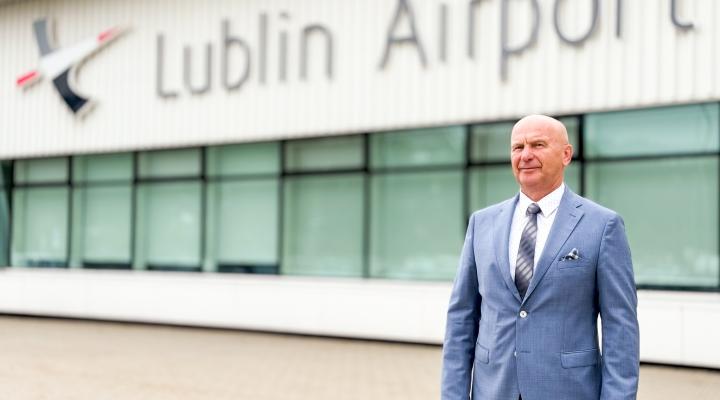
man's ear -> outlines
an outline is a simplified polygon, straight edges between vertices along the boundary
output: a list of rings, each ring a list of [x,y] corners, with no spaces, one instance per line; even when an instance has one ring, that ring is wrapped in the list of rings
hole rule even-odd
[[[572,159],[573,154],[574,150],[572,145],[568,144],[564,146],[563,155],[563,163],[565,166],[569,165]]]

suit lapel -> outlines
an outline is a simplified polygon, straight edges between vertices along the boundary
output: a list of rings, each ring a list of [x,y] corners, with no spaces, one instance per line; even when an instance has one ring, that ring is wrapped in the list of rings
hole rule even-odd
[[[575,228],[585,212],[581,208],[582,204],[579,197],[566,187],[566,188],[557,211],[557,214],[549,233],[548,238],[541,256],[537,264],[531,281],[524,298],[526,301],[543,278],[550,266],[557,257],[561,248]]]
[[[522,300],[511,276],[508,256],[510,227],[511,227],[514,210],[520,195],[516,195],[513,199],[506,201],[496,215],[494,221],[493,233],[494,235],[493,239],[495,246],[496,265],[500,269],[500,273],[508,289],[520,303]]]

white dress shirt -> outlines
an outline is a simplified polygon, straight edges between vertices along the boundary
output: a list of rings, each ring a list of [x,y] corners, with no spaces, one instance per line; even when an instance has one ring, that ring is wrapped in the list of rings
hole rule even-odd
[[[537,233],[534,258],[533,272],[542,253],[555,217],[565,189],[564,182],[559,187],[535,203],[539,206],[541,210],[537,215]],[[509,255],[510,273],[513,280],[515,279],[515,271],[520,242],[522,233],[530,218],[526,214],[528,206],[534,202],[520,191],[518,201],[514,212],[510,230],[509,245]]]

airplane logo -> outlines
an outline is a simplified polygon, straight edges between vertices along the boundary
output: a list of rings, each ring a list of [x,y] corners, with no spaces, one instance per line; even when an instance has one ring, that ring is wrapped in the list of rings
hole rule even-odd
[[[40,59],[38,68],[17,78],[16,85],[21,88],[27,88],[44,76],[52,80],[53,84],[67,105],[75,115],[91,108],[87,106],[93,103],[87,98],[78,94],[72,87],[75,79],[76,67],[95,52],[118,37],[123,31],[117,28],[108,29],[95,36],[85,39],[74,45],[58,49],[54,44],[54,40],[51,36],[51,25],[46,18],[34,21],[33,28],[40,55]]]

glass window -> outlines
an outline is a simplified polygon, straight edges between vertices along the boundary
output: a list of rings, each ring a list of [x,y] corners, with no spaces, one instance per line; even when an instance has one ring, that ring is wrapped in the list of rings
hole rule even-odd
[[[73,181],[78,182],[132,181],[133,176],[133,162],[131,153],[121,153],[117,154],[110,154],[79,156],[73,157]]]
[[[441,171],[439,172],[380,174],[372,177],[371,196],[371,242],[370,271],[372,277],[420,279],[452,279],[456,271],[458,255],[464,238],[465,222],[462,206],[462,171]]]
[[[360,168],[364,166],[363,136],[345,136],[338,137],[291,141],[285,143],[285,168],[291,171]]]
[[[469,213],[486,207],[505,200],[517,194],[519,189],[510,165],[495,166],[474,167],[469,170],[469,191],[470,199],[469,204],[470,208]]]
[[[718,135],[719,119],[718,103],[708,104],[688,105],[587,115],[585,119],[586,145],[586,157],[603,157],[686,153],[691,152],[718,151],[719,145]]]
[[[557,119],[565,126],[568,133],[568,137],[569,141],[575,148],[577,154],[577,146],[579,141],[580,127],[580,117],[562,117]]]
[[[429,165],[465,165],[465,126],[451,126],[449,127],[411,130],[372,134],[370,137],[371,153],[370,157],[371,167],[375,168],[392,167],[424,166]]]
[[[27,183],[40,183],[63,182],[67,181],[68,173],[67,169],[68,161],[67,157],[61,157],[57,158],[36,159],[28,160],[17,160],[14,166],[15,178],[15,182],[20,184]]]
[[[79,188],[75,188],[73,192],[73,234],[71,260],[71,266],[80,266],[88,268],[130,268],[131,256],[131,197],[132,193],[130,185],[106,186]]]
[[[208,209],[207,256],[209,260],[208,270],[226,272],[278,273],[278,179],[273,179],[254,180],[212,183],[208,184]]]
[[[11,174],[12,168],[10,161],[0,161],[0,187],[9,187],[12,182],[12,172]]]
[[[718,157],[697,157],[699,158],[587,163],[587,195],[602,205],[613,209],[623,216],[632,251],[637,284],[699,286],[718,286]]]
[[[469,203],[470,209],[467,211],[472,212],[505,200],[517,194],[519,190],[519,186],[516,181],[509,163],[506,165],[495,165],[476,167],[472,167],[469,172],[469,191],[470,199]],[[580,165],[578,161],[574,161],[566,168],[564,180],[566,185],[574,192],[580,194]]]
[[[514,123],[507,122],[505,123],[495,123],[475,125],[471,127],[471,147],[470,151],[471,161],[478,162],[504,161],[510,159],[510,139],[511,133]]]
[[[8,161],[0,161],[0,187],[3,188],[10,185],[12,180],[11,173],[11,163]]]
[[[180,150],[170,150],[146,152],[139,154],[138,162],[139,173],[140,177],[145,178],[182,177],[199,176],[201,169],[200,157],[201,153],[201,149],[184,149]]]
[[[269,143],[258,143],[209,147],[207,150],[207,172],[208,176],[224,176],[241,175],[264,174],[277,174],[280,168],[279,163],[279,142],[271,142]]]
[[[567,186],[574,192],[577,194],[581,194],[581,166],[579,161],[573,161],[565,170],[564,181]]]
[[[359,174],[341,174],[343,175],[294,177],[285,180],[284,219],[282,270],[284,274],[337,276],[351,276],[358,277],[363,275],[363,197],[364,177]]]
[[[68,220],[68,188],[37,188],[15,189],[13,199],[13,214],[12,264],[16,266],[60,267],[67,266]]]
[[[172,183],[142,184],[138,186],[138,193],[136,230],[136,256],[135,269],[176,270],[200,270],[201,218],[201,182],[174,182]]]
[[[516,122],[504,122],[502,123],[494,123],[475,125],[471,127],[470,157],[472,162],[493,162],[510,160],[510,141],[512,129]],[[574,158],[580,157],[579,140],[579,120],[575,117],[558,118],[566,127],[570,144],[574,146]]]

